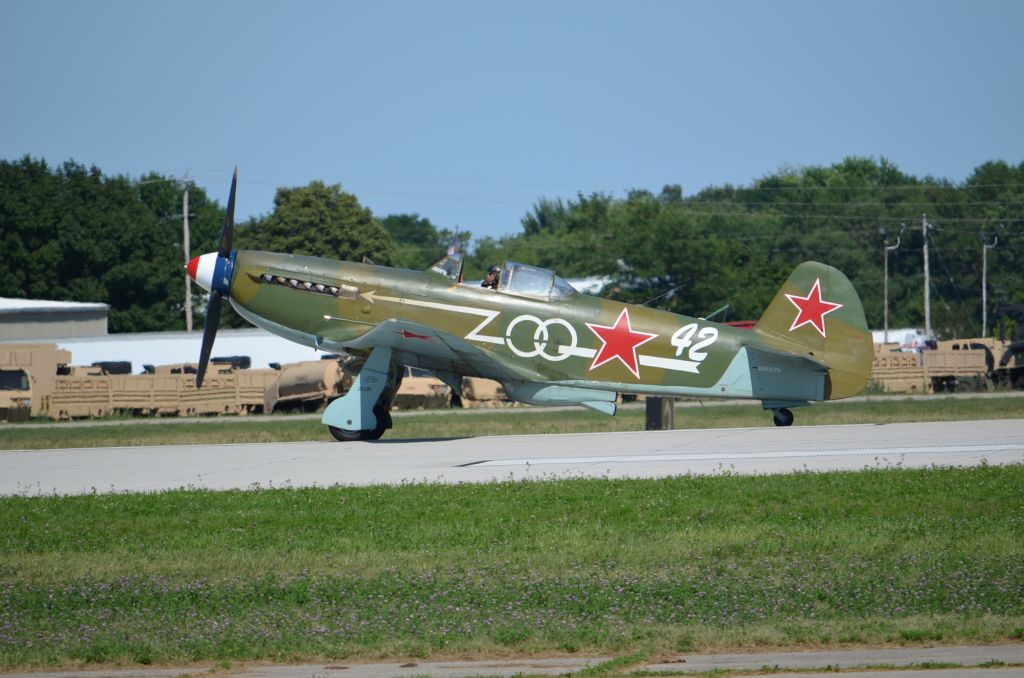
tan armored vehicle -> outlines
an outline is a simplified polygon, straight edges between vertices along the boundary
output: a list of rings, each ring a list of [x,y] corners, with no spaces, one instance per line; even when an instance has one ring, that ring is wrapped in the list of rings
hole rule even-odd
[[[325,359],[317,361],[307,361],[280,366],[277,377],[267,385],[264,395],[264,413],[286,410],[315,411],[330,400],[347,392],[353,380],[352,376],[344,372],[338,359]]]
[[[508,399],[501,384],[494,380],[472,377],[465,377],[462,381],[462,388],[463,392],[462,401],[464,407],[499,407],[512,404]]]
[[[405,366],[401,383],[392,405],[393,409],[433,409],[451,407],[451,388],[427,370]]]

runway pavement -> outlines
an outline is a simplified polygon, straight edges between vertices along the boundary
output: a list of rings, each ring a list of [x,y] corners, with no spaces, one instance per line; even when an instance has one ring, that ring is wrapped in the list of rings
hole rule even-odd
[[[221,489],[260,487],[392,484],[407,482],[437,482],[446,483],[577,477],[646,478],[693,474],[772,474],[799,471],[855,470],[870,467],[974,466],[1024,463],[1024,419],[871,425],[692,430],[554,435],[530,435],[434,440],[383,440],[373,443],[318,442],[8,451],[0,452],[0,494],[65,494],[154,491],[186,487]]]
[[[1024,644],[988,646],[892,648],[795,652],[768,652],[733,654],[682,654],[675,657],[654,659],[623,670],[627,673],[640,670],[661,675],[699,674],[717,670],[741,674],[746,673],[805,678],[830,678],[842,670],[844,678],[935,678],[1024,678]],[[471,676],[570,675],[588,668],[593,669],[609,659],[605,657],[564,657],[560,658],[514,658],[459,661],[419,661],[387,663],[347,663],[288,665],[243,665],[211,674],[242,678],[306,678],[310,676],[324,676],[342,678],[413,678],[420,675],[438,678],[467,678]],[[194,667],[81,670],[4,674],[6,678],[170,678],[207,673],[211,667]]]

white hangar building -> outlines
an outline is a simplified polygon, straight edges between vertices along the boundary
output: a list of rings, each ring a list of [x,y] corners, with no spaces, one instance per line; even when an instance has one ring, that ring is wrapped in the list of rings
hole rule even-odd
[[[144,365],[163,365],[198,362],[202,335],[202,330],[190,332],[167,332],[128,334],[113,334],[96,337],[73,337],[54,340],[58,347],[70,351],[74,365],[91,365],[96,362],[109,361],[131,361],[133,374],[142,373]],[[210,357],[250,356],[252,368],[267,368],[272,363],[283,364],[320,359],[325,354],[282,338],[259,328],[219,329]]]
[[[144,365],[163,365],[198,362],[202,331],[123,334],[108,334],[107,316],[109,305],[101,303],[66,302],[0,298],[0,343],[52,343],[72,353],[72,364],[89,366],[96,362],[115,361],[130,361],[132,373],[142,373]],[[323,354],[309,347],[301,346],[258,328],[223,329],[218,332],[211,357],[232,356],[250,356],[252,368],[267,368],[271,362],[283,364],[318,359]]]
[[[106,335],[108,331],[108,318],[109,305],[101,303],[90,303],[20,299],[0,297],[0,341],[29,341],[38,342],[60,337],[76,337]]]

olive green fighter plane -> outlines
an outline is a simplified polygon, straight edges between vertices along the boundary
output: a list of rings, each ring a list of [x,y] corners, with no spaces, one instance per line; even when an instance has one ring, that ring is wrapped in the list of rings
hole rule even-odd
[[[424,272],[314,257],[231,249],[237,169],[218,251],[196,257],[187,266],[191,278],[211,292],[196,381],[201,386],[219,322],[221,299],[226,296],[235,310],[248,321],[295,342],[330,352],[344,352],[364,360],[349,393],[329,403],[321,418],[338,440],[375,440],[393,425],[389,413],[405,365],[426,368],[460,394],[461,376],[485,377],[500,382],[510,400],[541,405],[580,405],[613,416],[618,394],[759,399],[780,427],[793,422],[791,408],[853,396],[865,388],[874,351],[860,299],[846,276],[835,268],[811,261],[798,265],[752,330],[581,294],[550,270],[506,261],[496,290],[462,282],[463,257],[452,253]]]

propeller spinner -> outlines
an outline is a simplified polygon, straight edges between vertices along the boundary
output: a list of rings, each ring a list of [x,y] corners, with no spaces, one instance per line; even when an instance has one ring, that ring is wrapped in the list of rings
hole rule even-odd
[[[186,267],[188,274],[197,285],[211,292],[206,314],[199,362],[196,375],[196,386],[201,389],[219,323],[222,298],[229,294],[234,262],[234,254],[231,250],[236,189],[237,183],[237,166],[234,173],[231,185],[225,220],[220,239],[218,251],[201,255],[193,258]]]

